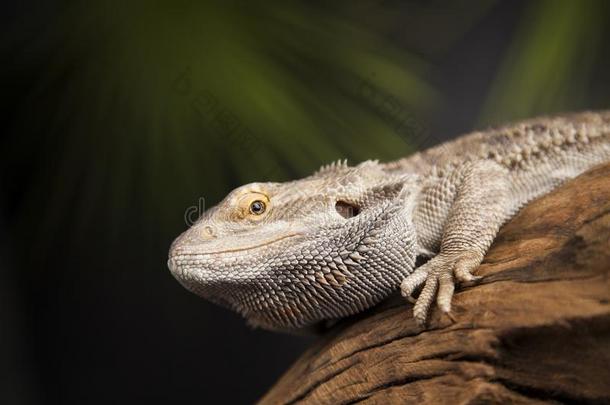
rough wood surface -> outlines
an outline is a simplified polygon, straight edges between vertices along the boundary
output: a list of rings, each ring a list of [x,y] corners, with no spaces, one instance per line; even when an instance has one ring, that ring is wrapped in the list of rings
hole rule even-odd
[[[454,300],[453,320],[434,310],[427,330],[416,327],[406,303],[398,302],[341,325],[306,352],[261,400],[261,404],[290,404],[294,403],[343,404],[359,402],[374,404],[401,403],[435,404],[444,403],[610,403],[610,164],[592,170],[529,205],[503,228],[477,273],[485,277],[478,285],[459,288]]]

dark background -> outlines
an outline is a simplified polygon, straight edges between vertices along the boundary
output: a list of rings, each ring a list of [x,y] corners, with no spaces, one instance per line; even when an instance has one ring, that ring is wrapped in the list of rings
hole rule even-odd
[[[0,250],[0,399],[5,404],[38,403],[78,404],[127,403],[253,403],[314,340],[250,329],[239,316],[214,306],[187,292],[172,278],[165,264],[170,241],[186,228],[183,212],[201,201],[213,205],[234,187],[255,180],[284,180],[308,174],[322,164],[337,158],[390,160],[485,125],[558,111],[608,108],[610,101],[610,10],[604,1],[546,1],[399,2],[383,1],[289,3],[141,2],[25,1],[2,5],[0,51],[2,56]]]

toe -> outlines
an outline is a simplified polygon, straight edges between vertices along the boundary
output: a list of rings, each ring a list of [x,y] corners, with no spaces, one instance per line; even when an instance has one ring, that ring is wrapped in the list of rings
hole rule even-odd
[[[465,283],[474,282],[479,280],[483,277],[472,275],[470,271],[465,269],[457,269],[455,272],[455,276],[458,281],[462,283]]]
[[[428,275],[428,272],[424,266],[418,268],[411,274],[404,279],[401,284],[401,295],[413,303],[415,300],[412,296],[413,292],[425,282]]]
[[[478,266],[482,258],[482,257],[472,254],[466,255],[459,259],[455,264],[454,275],[457,280],[465,283],[470,282],[478,281],[481,277],[473,275],[472,273]]]
[[[439,286],[437,298],[437,305],[442,311],[446,313],[450,312],[452,299],[454,292],[455,286],[453,278],[451,272],[444,272],[439,277]]]
[[[413,309],[414,317],[419,325],[425,324],[428,312],[436,294],[438,286],[438,280],[436,276],[432,276],[427,278],[425,285],[418,298]]]

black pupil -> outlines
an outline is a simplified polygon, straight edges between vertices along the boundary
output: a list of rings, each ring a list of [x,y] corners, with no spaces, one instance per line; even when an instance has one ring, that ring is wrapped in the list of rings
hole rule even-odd
[[[256,214],[260,214],[264,212],[265,207],[263,202],[259,201],[254,201],[251,205],[251,211]]]

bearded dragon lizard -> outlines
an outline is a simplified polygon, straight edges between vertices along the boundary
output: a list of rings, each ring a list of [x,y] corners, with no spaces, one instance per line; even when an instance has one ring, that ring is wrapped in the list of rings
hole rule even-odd
[[[610,161],[610,110],[539,118],[470,134],[394,162],[365,161],[352,168],[343,162],[325,166],[309,177],[284,183],[260,182],[245,185],[234,190],[216,206],[206,211],[197,222],[174,241],[169,252],[168,266],[176,279],[190,291],[242,314],[251,325],[273,330],[296,330],[361,312],[379,303],[398,290],[414,302],[413,316],[423,326],[434,300],[443,313],[450,313],[455,282],[472,282],[479,278],[472,273],[481,262],[502,224],[527,203],[598,163]],[[430,257],[426,263],[416,268],[418,256]],[[422,286],[417,301],[410,297]]]

